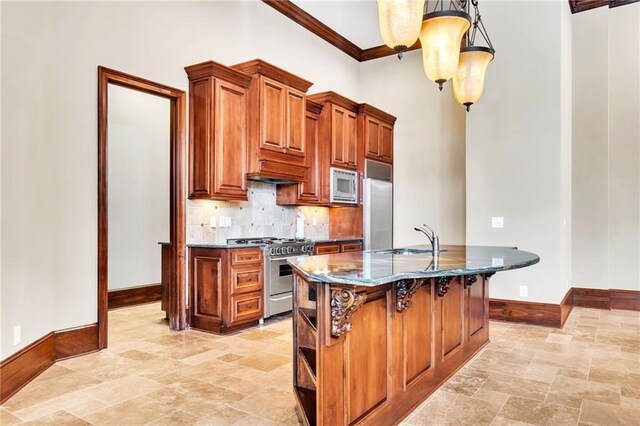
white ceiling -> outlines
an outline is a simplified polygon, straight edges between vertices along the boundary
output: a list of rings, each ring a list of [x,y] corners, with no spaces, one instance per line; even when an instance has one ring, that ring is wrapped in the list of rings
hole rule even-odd
[[[384,44],[381,38],[379,30],[377,4],[375,0],[291,0],[298,6],[358,46],[363,49],[378,46]]]

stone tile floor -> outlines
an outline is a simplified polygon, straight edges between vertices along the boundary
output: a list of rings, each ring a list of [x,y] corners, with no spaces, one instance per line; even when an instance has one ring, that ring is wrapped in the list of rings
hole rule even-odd
[[[171,333],[162,319],[158,303],[111,311],[109,315],[110,348],[101,352],[57,363],[0,407],[0,424],[4,426],[19,424],[172,425],[249,425],[298,424],[291,388],[292,362],[291,320],[287,317],[232,336],[222,337],[194,331]],[[491,343],[472,361],[405,419],[404,425],[450,424],[457,425],[640,425],[640,312],[591,310],[575,308],[563,330],[491,321]]]

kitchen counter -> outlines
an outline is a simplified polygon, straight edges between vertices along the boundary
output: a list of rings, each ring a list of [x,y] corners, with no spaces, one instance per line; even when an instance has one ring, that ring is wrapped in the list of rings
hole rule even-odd
[[[223,249],[236,248],[240,248],[261,247],[267,244],[257,244],[253,243],[249,244],[238,244],[216,243],[191,243],[186,245],[186,247],[193,248],[216,248]],[[157,244],[164,245],[171,245],[167,242],[160,242]]]
[[[429,278],[445,276],[485,274],[492,274],[496,272],[521,268],[538,263],[540,259],[537,255],[511,247],[465,246],[457,246],[453,245],[441,246],[441,251],[436,261],[430,251],[430,246],[422,245],[407,248],[411,250],[420,250],[428,252],[405,254],[395,254],[388,250],[354,252],[295,258],[288,261],[300,274],[310,281],[361,286],[376,286],[404,279]]]
[[[368,424],[397,424],[480,351],[489,341],[489,280],[494,273],[534,265],[540,260],[537,255],[511,247],[443,246],[441,254],[435,260],[428,246],[415,246],[410,254],[394,253],[388,250],[331,254],[290,259],[294,272],[293,318],[294,340],[294,394],[307,424],[339,426]]]
[[[345,242],[354,241],[363,241],[363,237],[345,237],[343,238],[311,238],[311,241],[318,244],[327,243]]]

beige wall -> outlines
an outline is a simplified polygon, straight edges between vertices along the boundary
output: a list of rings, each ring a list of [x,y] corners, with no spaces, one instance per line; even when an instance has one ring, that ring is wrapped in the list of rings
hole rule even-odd
[[[573,285],[579,287],[608,288],[608,235],[609,219],[608,196],[608,51],[608,19],[609,11],[606,7],[573,15],[573,95],[574,99],[573,118],[573,191],[572,195],[573,213]]]
[[[573,285],[578,287],[631,289],[640,291],[640,3],[612,9],[601,8],[574,15],[574,72],[573,89],[575,104],[573,116],[574,134],[573,214],[575,226],[573,240]]]
[[[394,56],[362,63],[360,70],[360,93],[366,94],[366,101],[398,117],[394,130],[394,246],[400,246],[427,243],[424,235],[417,233],[412,227],[426,223],[437,231],[443,244],[465,244],[465,110],[453,98],[451,85],[447,84],[442,92],[424,74],[420,50],[405,54],[401,62]]]
[[[96,322],[97,277],[97,145],[96,141],[97,65],[103,65],[187,90],[184,66],[211,59],[230,64],[260,57],[315,83],[310,92],[332,89],[358,101],[358,62],[261,2],[196,2],[48,3],[2,2],[2,104],[12,106],[2,117],[2,273],[1,359],[53,330]],[[14,347],[12,337],[14,325],[22,325],[22,342]]]
[[[569,120],[571,103],[568,72],[570,68],[568,30],[570,23],[565,2],[544,2],[486,1],[481,3],[483,19],[497,51],[494,61],[489,65],[483,99],[467,114],[466,146],[467,244],[515,246],[539,254],[542,262],[532,267],[498,274],[492,279],[491,297],[518,300],[520,285],[528,287],[528,301],[558,303],[567,291],[570,272],[569,248],[570,218],[563,197],[570,198],[567,170],[571,131],[562,120]],[[504,216],[504,229],[491,228],[492,216]]]
[[[169,201],[170,103],[168,99],[109,84],[108,89],[108,189],[108,215],[109,219],[108,248],[108,289],[112,290],[161,283],[161,252],[157,241],[169,241]]]

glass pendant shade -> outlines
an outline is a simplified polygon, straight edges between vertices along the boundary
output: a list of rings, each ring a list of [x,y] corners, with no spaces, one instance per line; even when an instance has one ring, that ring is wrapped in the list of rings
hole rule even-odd
[[[401,53],[416,42],[420,33],[421,28],[424,0],[377,0],[379,16],[379,23],[381,35],[384,42],[388,47],[392,48]]]
[[[471,25],[471,17],[466,12],[450,10],[451,11],[440,11],[427,14],[424,18],[419,38],[422,46],[424,71],[429,79],[439,84],[440,90],[445,82],[453,77],[457,70],[460,56],[460,49],[462,38]]]
[[[468,112],[471,105],[477,102],[483,94],[485,75],[488,64],[494,59],[494,52],[491,48],[476,46],[462,48],[459,57],[459,62],[457,70],[453,78],[453,90],[456,101],[465,106]]]

